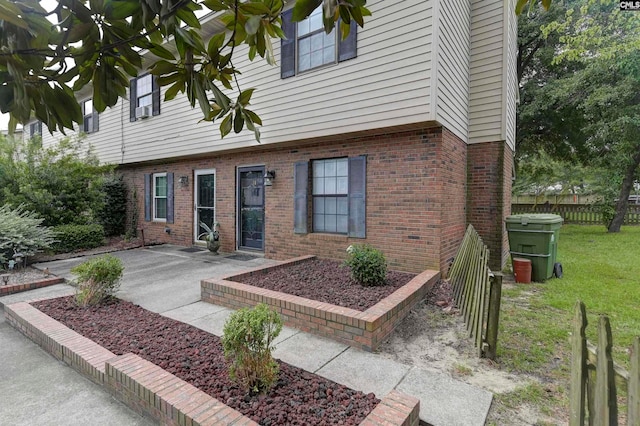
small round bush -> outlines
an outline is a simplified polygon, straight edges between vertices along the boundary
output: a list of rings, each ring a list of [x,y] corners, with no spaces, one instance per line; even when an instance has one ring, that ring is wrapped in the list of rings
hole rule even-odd
[[[78,287],[76,295],[76,302],[81,306],[96,305],[114,296],[120,285],[120,281],[124,268],[120,259],[111,255],[103,255],[89,260],[71,269],[71,273],[77,276]]]
[[[386,260],[383,253],[379,250],[367,245],[351,245],[347,250],[348,255],[345,264],[351,268],[351,277],[363,286],[378,286],[386,284],[386,279],[387,267]]]
[[[243,389],[251,394],[256,394],[268,391],[278,378],[279,366],[272,357],[273,342],[282,329],[282,321],[278,313],[272,310],[266,304],[258,304],[254,309],[245,308],[234,312],[229,318],[224,325],[222,341],[225,357],[230,364],[229,372],[230,378],[234,381]]]

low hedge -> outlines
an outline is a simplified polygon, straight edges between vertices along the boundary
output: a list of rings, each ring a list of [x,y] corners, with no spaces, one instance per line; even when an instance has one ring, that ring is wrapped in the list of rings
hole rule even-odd
[[[53,228],[57,241],[51,246],[55,253],[65,253],[77,250],[95,248],[104,244],[105,234],[103,226],[95,223],[90,225],[60,225]]]

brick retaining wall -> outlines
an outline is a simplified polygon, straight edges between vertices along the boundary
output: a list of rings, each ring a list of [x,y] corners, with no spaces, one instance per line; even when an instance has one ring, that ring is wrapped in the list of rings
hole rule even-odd
[[[5,316],[10,324],[56,358],[64,362],[108,391],[139,414],[153,419],[164,425],[198,426],[213,425],[235,425],[239,426],[258,425],[254,421],[154,364],[130,353],[118,356],[46,315],[25,301],[5,306]],[[394,390],[384,398],[361,424],[367,426],[419,426],[419,400]]]
[[[3,285],[0,281],[0,297],[17,293],[30,290],[62,283],[66,280],[60,277],[53,277],[51,278],[44,278],[44,279],[32,282],[19,284],[15,284]]]
[[[277,311],[281,316],[286,325],[311,333],[326,337],[368,351],[374,351],[406,316],[416,303],[420,301],[439,279],[441,274],[437,271],[429,270],[422,272],[405,285],[372,307],[364,311],[360,311],[240,283],[244,278],[256,274],[264,274],[270,270],[282,268],[310,260],[316,256],[303,256],[272,266],[259,267],[239,274],[224,277],[220,279],[210,279],[201,281],[201,300],[210,303],[229,307],[235,309],[254,306],[260,303],[265,303]]]

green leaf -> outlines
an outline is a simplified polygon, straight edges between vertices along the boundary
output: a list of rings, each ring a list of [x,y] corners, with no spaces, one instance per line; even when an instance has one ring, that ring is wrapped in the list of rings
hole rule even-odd
[[[297,22],[301,21],[308,17],[314,10],[322,4],[322,0],[298,0],[295,5],[293,9],[292,16],[292,21]]]
[[[180,9],[176,12],[176,16],[184,22],[190,27],[200,29],[201,27],[200,23],[198,19],[192,11],[184,9]]]
[[[241,92],[241,93],[238,97],[237,103],[240,105],[244,106],[248,105],[251,97],[255,89],[254,88],[250,88]]]
[[[247,117],[247,119],[249,119],[254,123],[260,125],[262,125],[262,121],[259,116],[252,111],[250,110],[245,109],[244,112]]]
[[[116,0],[108,3],[105,8],[105,18],[108,20],[114,20],[125,19],[131,16],[141,10],[141,6],[139,1],[126,1],[124,0],[120,1]]]
[[[174,84],[168,88],[165,93],[165,101],[168,101],[174,99],[176,95],[180,92],[184,92],[185,86],[184,80],[182,79],[177,81]]]
[[[27,23],[18,16],[21,14],[21,10],[17,7],[11,3],[4,1],[0,2],[0,19],[9,23],[17,27],[26,29],[28,28]]]
[[[160,75],[172,73],[178,71],[176,64],[164,60],[160,60],[151,65],[150,72],[155,75]]]
[[[207,52],[211,58],[217,55],[223,44],[225,39],[225,33],[220,33],[215,35],[209,40],[207,48]]]
[[[220,125],[220,129],[221,137],[223,138],[230,133],[230,132],[232,128],[232,115],[230,112],[223,120]]]
[[[161,58],[171,60],[175,60],[175,56],[167,49],[160,45],[156,44],[151,44],[153,45],[149,46],[148,50],[155,55]]]
[[[233,125],[234,129],[234,131],[236,134],[241,132],[244,126],[244,118],[243,114],[241,110],[237,110],[236,113]]]
[[[263,3],[259,2],[243,2],[245,3],[240,3],[239,8],[244,13],[252,15],[269,15],[271,12],[270,8]]]

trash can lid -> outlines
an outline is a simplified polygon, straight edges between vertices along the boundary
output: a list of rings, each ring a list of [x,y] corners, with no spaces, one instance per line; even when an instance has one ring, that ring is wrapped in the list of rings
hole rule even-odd
[[[508,216],[505,220],[506,223],[527,225],[528,224],[551,224],[562,223],[563,219],[561,216],[553,214],[519,214]]]

